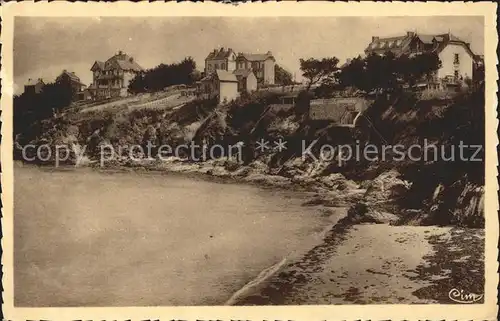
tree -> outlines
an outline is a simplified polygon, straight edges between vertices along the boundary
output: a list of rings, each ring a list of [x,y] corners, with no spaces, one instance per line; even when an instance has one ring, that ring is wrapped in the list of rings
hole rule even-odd
[[[41,93],[34,93],[28,92],[14,97],[13,104],[14,116],[13,114],[14,134],[20,134],[19,137],[27,142],[42,134],[43,130],[41,124],[45,120],[51,118],[55,112],[59,112],[70,105],[74,94],[74,91],[69,83],[65,82],[59,82],[55,83],[46,83]]]
[[[349,63],[342,67],[337,76],[339,84],[343,87],[354,87],[366,92],[370,92],[374,90],[387,92],[400,89],[405,83],[412,87],[419,81],[427,81],[432,80],[436,72],[441,66],[441,61],[436,53],[423,53],[415,56],[403,55],[396,57],[392,52],[388,52],[383,55],[372,54],[364,58],[358,57],[354,59]]]
[[[337,65],[339,61],[336,57],[331,57],[329,58],[324,58],[320,60],[314,58],[310,58],[306,60],[300,58],[300,68],[302,72],[302,76],[308,80],[307,90],[309,90],[311,87],[313,85],[323,81],[326,79],[334,77],[335,72],[339,69]]]
[[[337,75],[337,78],[340,85],[344,87],[354,87],[363,90],[367,87],[365,79],[365,60],[359,56],[358,56],[342,67],[340,71]]]
[[[145,81],[144,73],[141,72],[136,75],[129,83],[128,90],[128,92],[133,93],[137,93],[147,91],[147,89]]]
[[[390,51],[383,55],[371,54],[366,59],[365,77],[367,81],[364,89],[367,91],[377,90],[384,91],[389,91],[397,87],[398,71],[398,64],[395,55]]]
[[[171,64],[161,64],[155,67],[137,75],[132,80],[129,85],[128,90],[133,93],[146,92],[154,92],[162,90],[166,87],[183,84],[189,85],[195,82],[200,76],[196,71],[196,63],[192,57],[187,57],[180,62]]]
[[[484,84],[485,77],[485,73],[484,64],[482,63],[477,63],[474,65],[473,76],[473,82],[476,87],[479,87],[483,82]]]
[[[403,81],[408,84],[412,87],[419,81],[426,81],[430,80],[434,77],[435,73],[442,65],[438,55],[434,52],[429,53],[424,53],[411,57],[407,55],[403,55],[398,58],[398,71]]]
[[[275,66],[275,83],[281,85],[285,86],[294,84],[293,83],[293,78],[291,73],[282,67],[277,64]]]

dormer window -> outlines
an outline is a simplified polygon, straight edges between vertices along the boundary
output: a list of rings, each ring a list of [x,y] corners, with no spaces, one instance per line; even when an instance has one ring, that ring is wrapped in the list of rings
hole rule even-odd
[[[459,54],[455,53],[454,56],[454,64],[458,64],[460,63],[459,58]]]

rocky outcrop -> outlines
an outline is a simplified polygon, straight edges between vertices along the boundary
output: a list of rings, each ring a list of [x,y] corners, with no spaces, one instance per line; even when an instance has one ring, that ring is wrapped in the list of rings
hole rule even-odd
[[[429,224],[437,224],[446,225],[450,224],[462,226],[477,227],[484,227],[484,187],[470,181],[465,177],[448,186],[441,184],[435,190],[432,201],[429,207],[427,218],[425,222]]]
[[[365,200],[374,203],[381,203],[392,202],[401,197],[410,189],[411,183],[400,178],[400,173],[396,170],[393,169],[388,171],[381,174],[373,180],[365,183],[366,187]]]

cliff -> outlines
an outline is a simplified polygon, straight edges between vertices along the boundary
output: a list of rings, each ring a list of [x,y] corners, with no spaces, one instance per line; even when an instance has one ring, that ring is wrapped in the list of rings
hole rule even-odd
[[[313,121],[308,118],[309,94],[299,93],[295,106],[281,105],[278,93],[257,93],[250,96],[246,95],[226,105],[218,106],[215,101],[195,100],[178,109],[143,109],[131,111],[125,107],[106,111],[67,113],[63,116],[42,121],[38,125],[41,129],[38,135],[16,137],[17,145],[34,144],[68,144],[71,156],[65,162],[73,163],[84,158],[96,162],[103,144],[109,144],[127,155],[146,159],[148,155],[130,150],[130,146],[151,143],[156,146],[164,144],[174,147],[191,142],[211,146],[220,145],[217,156],[227,156],[231,146],[243,146],[240,155],[242,162],[229,157],[206,163],[218,166],[214,173],[274,184],[291,184],[321,191],[336,190],[356,191],[358,202],[376,204],[370,208],[379,208],[397,215],[397,224],[430,224],[484,227],[484,149],[477,151],[469,146],[484,146],[484,92],[480,90],[474,93],[462,94],[452,99],[419,100],[405,93],[395,94],[376,98],[363,115],[358,128],[338,127],[328,121]],[[384,155],[378,153],[376,161],[358,153],[356,157],[347,157],[346,152],[362,150],[369,145],[383,151],[384,146],[391,146]],[[136,166],[122,155],[106,163],[105,166]],[[201,164],[193,160],[201,154],[198,150],[194,157],[187,152],[175,156],[191,158],[187,162],[200,168]],[[468,146],[461,152],[466,160],[458,158],[460,144]],[[410,146],[437,146],[427,150]],[[53,162],[55,157],[53,152],[46,162]],[[158,149],[154,149],[152,156],[157,158]],[[393,146],[401,146],[399,154]],[[456,153],[453,160],[448,159],[452,153]],[[268,142],[264,149],[261,142]],[[18,148],[15,155],[21,157]],[[480,161],[471,161],[472,156]]]

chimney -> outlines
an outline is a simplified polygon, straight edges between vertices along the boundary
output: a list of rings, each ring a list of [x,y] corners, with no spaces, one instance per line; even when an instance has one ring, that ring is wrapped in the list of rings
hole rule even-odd
[[[372,42],[378,41],[379,39],[379,37],[377,36],[372,36]]]
[[[412,37],[416,34],[415,33],[411,31],[407,31],[407,37]]]
[[[129,60],[131,63],[134,61],[133,57],[130,57]]]
[[[118,53],[120,55],[122,55],[123,54],[122,50],[119,50]]]
[[[272,52],[270,50],[269,52],[268,50],[267,55],[272,56]]]
[[[224,52],[224,47],[221,47],[220,50],[220,52]]]

